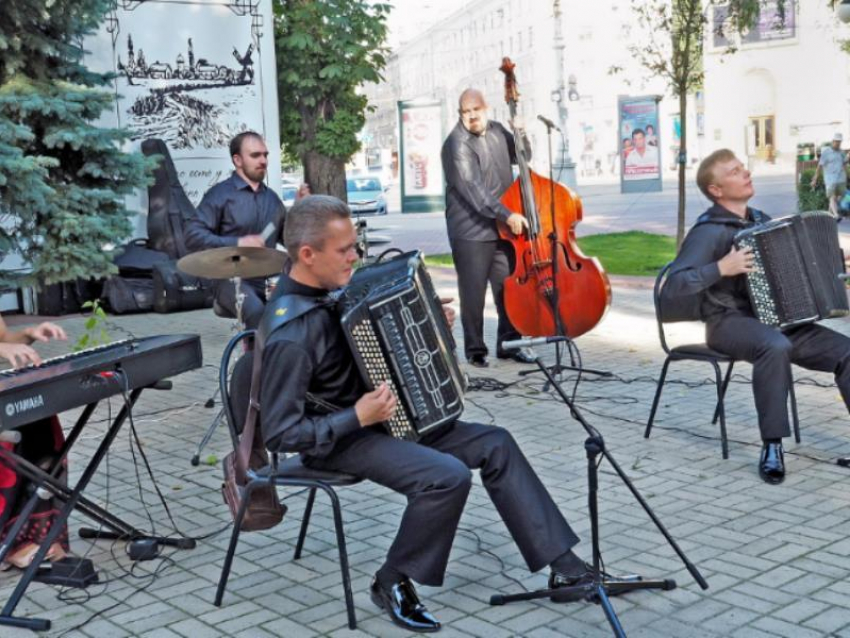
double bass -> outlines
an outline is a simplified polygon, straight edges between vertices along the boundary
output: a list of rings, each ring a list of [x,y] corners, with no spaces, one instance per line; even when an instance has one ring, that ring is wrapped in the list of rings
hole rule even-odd
[[[532,171],[527,163],[529,155],[523,132],[514,127],[514,136],[519,175],[500,200],[508,209],[525,217],[528,226],[522,234],[516,236],[504,222],[499,222],[499,237],[513,245],[515,259],[513,270],[504,283],[504,303],[507,314],[514,327],[525,336],[565,336],[575,338],[591,330],[601,320],[610,304],[611,292],[609,280],[599,261],[582,253],[575,240],[575,226],[583,218],[581,199],[567,188]],[[519,96],[514,70],[515,66],[509,58],[504,58],[500,69],[505,75],[505,96],[512,122],[516,116]]]

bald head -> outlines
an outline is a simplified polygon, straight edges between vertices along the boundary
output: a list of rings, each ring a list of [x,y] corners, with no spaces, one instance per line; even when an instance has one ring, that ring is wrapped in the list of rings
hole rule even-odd
[[[473,100],[482,102],[486,107],[486,101],[481,91],[477,89],[473,88],[466,88],[461,94],[459,98],[459,108],[463,110],[464,102],[468,102]]]
[[[483,95],[479,90],[472,88],[466,88],[459,97],[459,114],[462,125],[471,133],[475,135],[480,135],[485,132],[488,123],[487,110],[487,104]]]

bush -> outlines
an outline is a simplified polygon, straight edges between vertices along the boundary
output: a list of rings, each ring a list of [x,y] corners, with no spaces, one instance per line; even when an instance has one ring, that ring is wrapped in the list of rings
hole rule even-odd
[[[829,201],[825,193],[822,175],[819,175],[815,188],[811,188],[811,180],[815,173],[815,169],[807,169],[802,171],[797,185],[798,201],[798,211],[825,210],[829,210]]]

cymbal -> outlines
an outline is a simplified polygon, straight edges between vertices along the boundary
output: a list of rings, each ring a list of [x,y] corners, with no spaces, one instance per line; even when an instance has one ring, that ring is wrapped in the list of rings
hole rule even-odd
[[[178,269],[190,275],[212,279],[228,279],[236,277],[245,278],[264,277],[280,274],[287,259],[287,253],[270,248],[252,247],[241,247],[234,246],[216,248],[190,254],[180,259],[177,263]]]

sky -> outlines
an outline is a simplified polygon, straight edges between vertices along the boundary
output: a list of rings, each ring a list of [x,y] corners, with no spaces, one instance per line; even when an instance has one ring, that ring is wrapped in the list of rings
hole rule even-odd
[[[389,33],[388,43],[394,49],[400,44],[410,40],[426,30],[435,23],[468,4],[474,0],[389,0],[394,7],[388,19]]]

